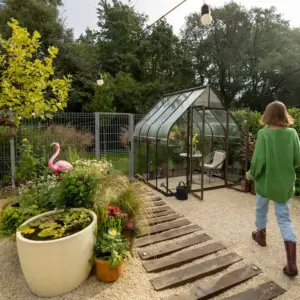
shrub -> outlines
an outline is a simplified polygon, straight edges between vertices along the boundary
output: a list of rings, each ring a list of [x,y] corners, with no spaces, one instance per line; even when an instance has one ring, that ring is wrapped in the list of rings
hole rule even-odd
[[[36,183],[30,183],[25,186],[20,188],[18,196],[16,197],[16,201],[20,203],[20,206],[24,208],[27,207],[35,206],[40,209],[48,211],[52,210],[56,208],[56,199],[57,191],[59,183],[57,177],[48,175],[46,179],[40,178],[45,181],[40,181]]]
[[[42,140],[44,145],[45,142],[51,143],[56,142],[61,145],[62,149],[66,149],[71,148],[77,152],[81,152],[85,150],[88,146],[92,145],[94,139],[93,135],[89,132],[82,131],[75,128],[69,125],[65,126],[66,125],[51,125],[44,130],[39,132],[41,133],[37,136],[33,137],[33,138],[38,146]]]
[[[75,162],[73,171],[69,173],[62,175],[60,182],[58,186],[57,199],[56,204],[58,208],[78,208],[83,207],[88,208],[92,208],[94,204],[95,196],[99,188],[100,182],[103,175],[109,172],[110,167],[109,163],[105,161],[87,160],[81,160]]]
[[[35,179],[40,176],[45,172],[46,166],[45,162],[41,159],[39,159],[34,155],[32,146],[26,138],[24,138],[22,142],[20,157],[20,158],[17,170],[16,177],[19,180],[28,180]]]
[[[56,203],[58,208],[81,208],[79,207],[92,208],[93,206],[93,197],[95,193],[95,189],[98,185],[100,178],[95,177],[90,175],[87,175],[83,172],[74,171],[68,174],[64,174],[61,179],[61,181],[58,188],[57,199]]]

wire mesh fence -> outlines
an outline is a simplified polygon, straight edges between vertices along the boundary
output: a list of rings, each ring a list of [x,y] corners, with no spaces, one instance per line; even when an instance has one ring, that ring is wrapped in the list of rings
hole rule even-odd
[[[137,115],[121,113],[98,113],[58,113],[54,114],[52,119],[42,120],[38,118],[23,120],[21,125],[17,128],[14,139],[15,157],[13,163],[16,167],[17,173],[22,154],[24,142],[29,142],[35,156],[41,158],[45,165],[56,149],[50,144],[55,143],[60,143],[61,149],[58,159],[75,159],[78,157],[88,159],[96,159],[105,158],[113,163],[114,167],[126,174],[132,175],[133,160],[133,154],[129,155],[133,150],[130,146],[130,142],[133,138],[133,131],[135,125],[144,115]],[[8,181],[12,175],[11,168],[10,141],[9,137],[0,137],[0,181]]]

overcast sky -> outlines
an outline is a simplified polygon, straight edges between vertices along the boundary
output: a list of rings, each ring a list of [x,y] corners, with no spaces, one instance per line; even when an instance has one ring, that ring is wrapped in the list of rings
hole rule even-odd
[[[96,29],[97,20],[96,9],[99,0],[64,0],[65,5],[63,15],[66,19],[68,26],[74,29],[75,36],[78,37],[88,26],[92,29]],[[299,19],[300,4],[300,0],[241,0],[237,2],[249,8],[254,6],[265,7],[275,6],[285,19],[289,20],[293,26],[300,26],[300,17]],[[138,11],[147,14],[149,17],[149,23],[153,22],[179,3],[182,1],[180,0],[132,0],[132,2]],[[178,33],[184,22],[186,16],[195,11],[199,11],[202,4],[202,0],[186,0],[188,1],[168,16],[169,23],[173,25],[174,29]],[[212,6],[220,6],[231,1],[221,0],[207,0],[206,3]],[[127,0],[123,0],[126,4]]]

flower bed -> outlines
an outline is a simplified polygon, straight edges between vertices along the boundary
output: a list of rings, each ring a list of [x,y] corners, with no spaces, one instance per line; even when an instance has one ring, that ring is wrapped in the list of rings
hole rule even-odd
[[[11,200],[11,205],[6,208],[0,218],[0,235],[5,236],[16,235],[17,239],[18,254],[25,279],[34,294],[48,297],[62,294],[72,290],[82,283],[87,277],[90,272],[92,264],[96,264],[96,268],[102,275],[97,278],[108,283],[117,280],[121,275],[133,246],[134,237],[147,227],[144,220],[142,229],[136,216],[141,216],[146,219],[150,208],[144,185],[139,182],[130,182],[127,177],[114,170],[107,161],[81,160],[77,157],[75,161],[71,161],[74,169],[68,173],[61,173],[56,176],[51,175],[41,176],[35,181],[28,181],[18,189],[17,193]],[[106,275],[102,276],[103,271]]]

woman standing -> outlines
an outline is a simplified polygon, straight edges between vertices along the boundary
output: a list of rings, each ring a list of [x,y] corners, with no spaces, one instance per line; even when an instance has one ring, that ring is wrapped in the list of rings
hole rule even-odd
[[[287,264],[283,271],[287,276],[297,276],[298,272],[296,258],[296,239],[292,222],[290,216],[290,199],[294,194],[295,190],[294,186],[296,177],[295,170],[300,164],[300,144],[298,135],[296,131],[289,127],[294,121],[287,111],[285,106],[282,102],[276,101],[267,106],[262,121],[267,127],[259,131],[250,171],[246,174],[247,180],[252,179],[256,185],[256,223],[257,231],[252,233],[253,239],[262,247],[266,247],[266,229],[269,200],[273,200],[275,204],[275,209],[277,220],[285,246],[287,258]]]

